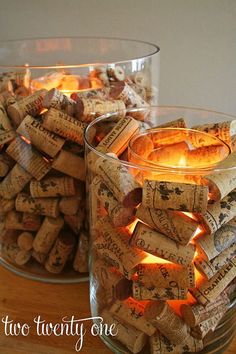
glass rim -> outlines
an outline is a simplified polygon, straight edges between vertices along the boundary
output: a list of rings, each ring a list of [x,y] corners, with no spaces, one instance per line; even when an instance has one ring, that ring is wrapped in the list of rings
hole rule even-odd
[[[149,166],[138,164],[123,160],[121,160],[100,151],[90,144],[89,139],[89,135],[90,129],[100,122],[104,121],[108,118],[117,117],[117,113],[124,111],[120,111],[108,113],[101,116],[93,120],[86,128],[84,133],[84,137],[85,145],[92,151],[96,154],[103,158],[105,158],[112,162],[120,163],[128,168],[132,168],[141,170],[141,171],[173,173],[177,172],[180,174],[188,173],[187,174],[196,173],[196,171],[203,172],[214,172],[219,173],[223,171],[231,171],[236,169],[236,166],[224,168],[217,168],[218,164],[210,166],[207,168],[199,168],[194,167],[189,169],[170,167],[157,166],[155,165]],[[184,109],[188,110],[215,113],[215,114],[225,116],[236,119],[236,116],[233,115],[197,107],[177,106],[161,105],[159,106],[151,106],[147,108],[137,108],[127,109],[125,113],[134,112],[139,112],[156,109]],[[146,129],[146,131],[156,128],[155,128]],[[225,142],[224,145],[228,146]],[[163,127],[159,129],[164,129]],[[191,129],[190,127],[186,129]]]
[[[98,40],[117,41],[130,42],[140,44],[144,44],[153,47],[153,51],[149,53],[139,57],[128,58],[124,60],[120,61],[114,61],[94,62],[82,64],[45,65],[40,66],[36,65],[30,65],[26,64],[22,65],[12,65],[0,64],[0,68],[23,69],[27,68],[36,69],[61,69],[66,68],[64,69],[75,68],[81,68],[90,66],[94,66],[116,64],[122,64],[144,58],[149,58],[160,52],[160,47],[157,45],[151,42],[134,39],[125,38],[117,37],[111,37],[89,36],[55,36],[53,37],[40,37],[30,38],[14,39],[10,39],[6,41],[0,41],[0,47],[5,46],[9,43],[19,44],[22,42],[33,42],[37,40],[64,40],[69,39]]]

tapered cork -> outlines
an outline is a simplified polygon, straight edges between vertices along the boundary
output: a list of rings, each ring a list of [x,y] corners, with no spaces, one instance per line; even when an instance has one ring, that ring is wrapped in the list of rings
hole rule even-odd
[[[55,88],[53,88],[46,94],[43,100],[43,107],[48,108],[46,109],[53,108],[64,111],[67,114],[72,116],[74,112],[74,107],[75,101],[65,95],[60,91]]]
[[[44,215],[52,217],[57,217],[59,214],[59,198],[33,198],[33,197],[29,195],[24,193],[21,193],[17,195],[15,202],[15,206],[16,210],[22,212],[26,212],[40,215]]]
[[[85,122],[90,122],[94,120],[95,118],[108,113],[113,112],[119,112],[119,117],[124,117],[126,114],[126,108],[124,102],[121,100],[113,100],[103,99],[95,97],[91,98],[82,98],[78,100],[75,106],[75,117],[79,119],[80,121]]]
[[[75,245],[75,238],[71,233],[67,233],[65,232],[60,234],[55,243],[49,254],[48,260],[46,261],[45,266],[46,270],[51,273],[58,274],[62,271]]]
[[[201,185],[196,185],[185,183],[157,181],[155,180],[144,180],[143,191],[142,203],[144,207],[163,209],[177,210],[184,211],[201,213],[206,211],[207,207],[208,195],[208,187]]]
[[[228,248],[234,243],[236,242],[236,219],[234,218],[212,234],[207,234],[195,239],[194,242],[197,247],[198,253],[204,259],[209,261],[217,256],[222,252]]]
[[[43,127],[61,136],[62,137],[75,142],[81,145],[83,145],[84,144],[83,135],[86,128],[86,124],[72,117],[65,113],[54,108],[50,108],[46,113],[44,117],[42,125],[43,125]]]
[[[168,166],[180,166],[181,164],[181,160],[185,154],[189,149],[188,143],[184,142],[180,142],[178,143],[165,146],[167,147],[162,147],[154,150],[147,156],[149,161],[152,161],[157,164],[160,164]]]
[[[137,270],[138,277],[138,281],[146,287],[155,287],[166,288],[170,287],[189,288],[193,287],[195,284],[194,269],[192,265],[190,265],[187,267],[183,267],[169,263],[147,264],[143,263],[138,265]]]
[[[209,280],[202,281],[201,283],[197,284],[197,286],[191,290],[192,295],[197,299],[197,301],[203,305],[205,305],[208,303],[215,301],[215,300],[223,291],[231,281],[235,278],[236,266],[236,257],[235,257],[231,260],[222,268]]]
[[[202,225],[207,232],[209,233],[213,233],[219,229],[222,226],[227,223],[236,216],[236,190],[234,190],[231,192],[225,197],[222,200],[209,205],[206,212],[201,215],[201,221]]]
[[[58,235],[64,224],[63,218],[59,216],[58,218],[45,217],[45,218],[41,226],[36,235],[33,243],[33,247],[35,251],[39,253],[48,254],[52,246]]]
[[[38,198],[42,197],[43,198],[51,197],[68,196],[72,196],[76,194],[76,189],[75,182],[73,178],[68,176],[65,176],[61,177],[49,177],[45,178],[40,181],[34,180],[31,181],[30,186],[30,192],[32,197]]]
[[[71,196],[67,197],[62,197],[59,203],[59,208],[62,213],[66,215],[72,215],[76,214],[78,210],[82,200],[82,197],[80,196]]]
[[[136,206],[141,202],[142,194],[142,190],[140,185],[134,178],[126,167],[122,165],[114,159],[114,162],[107,158],[102,158],[102,157],[97,160],[95,168],[98,174],[112,193],[116,199],[126,207],[132,207]]]
[[[188,217],[182,213],[178,213],[166,210],[157,209],[151,208],[146,208],[141,204],[138,208],[136,213],[136,217],[153,228],[167,236],[182,245],[186,245],[190,240],[195,233],[197,229],[198,225],[194,220]]]
[[[0,198],[0,215],[3,215],[12,210],[15,208],[15,200],[13,199],[5,199],[1,197]]]
[[[226,294],[222,293],[216,298],[214,302],[210,303],[209,303],[205,306],[198,304],[188,305],[190,304],[183,304],[180,308],[181,314],[185,322],[192,328],[196,326],[200,323],[212,317],[219,312],[224,308],[228,309],[227,308],[227,306],[229,302],[229,300]]]
[[[187,298],[187,295],[188,289],[184,288],[180,288],[177,286],[171,286],[164,288],[157,287],[153,286],[147,287],[142,285],[138,282],[133,282],[133,292],[132,297],[137,300],[141,301],[146,300],[183,300]]]
[[[31,116],[27,115],[23,120],[17,129],[17,133],[23,136],[29,141],[38,149],[50,156],[53,157],[61,150],[65,142],[66,141],[52,132],[45,129],[39,121]]]
[[[5,110],[4,108],[0,103],[0,145],[4,144],[14,139],[15,138],[16,134],[7,115]]]
[[[181,265],[185,266],[191,263],[194,257],[195,247],[191,244],[183,246],[157,231],[152,229],[146,225],[140,222],[138,222],[132,235],[130,242],[131,245],[143,250],[154,255],[159,257]]]
[[[67,175],[75,178],[82,181],[85,181],[85,163],[84,159],[77,155],[65,150],[61,150],[59,154],[57,155],[52,164],[52,167],[57,170]]]
[[[189,335],[189,328],[167,303],[162,301],[152,301],[146,306],[145,310],[144,315],[148,322],[150,323],[162,333],[172,342],[175,344],[180,344],[186,341]]]
[[[25,251],[29,251],[33,248],[33,244],[34,238],[33,234],[29,232],[23,232],[18,236],[17,243],[20,249]]]
[[[85,213],[84,208],[79,208],[79,209],[75,215],[64,215],[64,220],[65,222],[75,234],[79,234],[81,229],[82,228],[85,217]]]
[[[17,211],[11,210],[13,211],[8,212],[6,216],[6,223],[5,225],[7,229],[24,230],[33,231],[37,231],[40,227],[40,217],[37,215],[33,214],[16,212]]]
[[[138,330],[132,326],[128,325],[129,324],[122,323],[112,316],[108,310],[104,309],[101,314],[101,316],[104,320],[104,323],[108,325],[108,326],[115,325],[115,333],[117,332],[115,338],[127,347],[132,353],[136,354],[140,352],[142,350],[146,343],[147,339],[147,335],[141,331]]]
[[[51,168],[51,164],[40,155],[39,152],[30,145],[24,142],[21,138],[17,137],[9,146],[7,149],[7,153],[17,162],[28,172],[35,178],[38,180],[42,179],[49,171]]]
[[[178,354],[186,352],[190,352],[193,353],[201,351],[203,348],[203,341],[192,337],[193,336],[189,335],[188,336],[183,343],[179,344],[174,344],[166,337],[159,332],[157,332],[157,333],[150,337],[150,354]]]
[[[44,96],[46,95],[47,91],[46,89],[42,89],[37,91],[31,95],[24,98],[14,104],[10,105],[7,109],[8,114],[16,127],[20,124],[24,117],[28,114],[32,116],[36,116],[37,115],[41,112],[43,108],[43,104],[42,104]]]
[[[116,301],[111,307],[109,311],[110,313],[123,322],[127,323],[127,324],[132,326],[150,336],[154,334],[156,330],[154,326],[147,320],[145,319],[144,314],[146,304],[137,301],[131,298],[128,298],[128,299],[122,302],[120,301]]]
[[[88,261],[89,245],[89,241],[88,236],[85,232],[81,232],[79,238],[76,254],[74,259],[73,266],[74,270],[81,273],[87,273],[88,271]]]
[[[92,182],[91,188],[92,187],[94,191],[94,192],[101,203],[101,204],[106,210],[112,222],[115,227],[119,227],[126,226],[131,223],[134,219],[135,209],[133,208],[127,208],[120,204],[109,189],[108,189],[104,183],[99,177],[95,177]]]

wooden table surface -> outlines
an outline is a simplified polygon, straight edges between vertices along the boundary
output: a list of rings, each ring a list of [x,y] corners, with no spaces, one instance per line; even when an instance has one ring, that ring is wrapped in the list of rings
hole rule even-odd
[[[65,336],[57,337],[53,335],[51,336],[38,336],[36,333],[36,325],[32,320],[39,315],[48,323],[61,323],[63,317],[66,316],[70,317],[74,315],[78,319],[90,317],[89,298],[89,288],[88,283],[84,283],[71,285],[62,285],[46,284],[24,279],[0,267],[0,278],[1,282],[0,291],[0,354],[69,354],[76,353],[74,346],[79,337]],[[111,354],[111,352],[98,337],[94,337],[90,334],[91,322],[84,322],[87,332],[84,337],[83,346],[80,353],[93,354]],[[6,336],[4,330],[4,325],[2,322],[2,318],[8,315],[10,320],[14,320],[15,323],[20,322],[21,324],[28,323],[31,327],[28,336]],[[229,349],[225,354],[236,354],[236,337]]]

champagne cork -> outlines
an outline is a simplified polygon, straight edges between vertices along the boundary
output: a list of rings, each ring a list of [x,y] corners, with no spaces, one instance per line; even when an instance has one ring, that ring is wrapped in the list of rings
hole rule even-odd
[[[21,138],[17,137],[9,146],[7,149],[7,153],[17,162],[28,172],[35,178],[38,180],[42,179],[49,171],[51,167],[50,163],[46,160],[30,145],[24,142]]]
[[[101,203],[101,204],[106,210],[114,226],[117,227],[127,226],[129,224],[134,220],[135,209],[133,208],[127,208],[120,204],[103,182],[99,177],[95,177],[92,182],[91,188],[92,187],[94,191],[94,192]]]
[[[16,212],[17,211],[11,210],[13,211],[8,212],[6,216],[6,229],[24,230],[33,231],[37,231],[40,227],[40,217],[37,215],[33,214]]]
[[[181,142],[165,146],[154,150],[147,156],[149,161],[153,161],[155,163],[165,165],[179,166],[181,162],[181,160],[185,155],[189,148],[188,144],[184,141],[182,142]]]
[[[36,252],[44,254],[48,254],[52,246],[58,235],[64,224],[63,218],[59,216],[59,217],[55,218],[47,217],[46,216],[42,224],[35,237],[33,244],[33,248]]]
[[[15,202],[15,206],[16,210],[22,212],[26,212],[40,215],[44,215],[56,218],[59,214],[59,199],[57,198],[33,198],[33,197],[29,195],[24,193],[19,193],[21,194],[18,194]]]
[[[119,322],[116,318],[111,315],[108,310],[104,309],[101,314],[101,316],[103,319],[105,324],[109,325],[107,326],[115,325],[115,333],[117,332],[115,339],[116,339],[126,346],[132,353],[137,354],[142,350],[146,343],[147,339],[147,338],[146,334],[141,331],[138,330],[132,326]]]
[[[214,302],[210,303],[209,303],[205,306],[198,304],[191,305],[187,304],[182,304],[180,308],[181,314],[184,320],[191,328],[195,327],[202,322],[214,316],[224,308],[227,309],[227,305],[229,304],[229,300],[226,294],[222,293],[216,298]]]
[[[138,222],[135,228],[130,241],[131,245],[143,250],[154,255],[175,263],[186,266],[192,262],[194,255],[195,249],[192,244],[186,245],[181,245],[162,234],[142,223]]]
[[[236,256],[236,243],[235,243],[230,246],[230,247],[226,249],[221,253],[213,259],[209,261],[205,260],[204,259],[200,257],[196,257],[194,261],[195,267],[205,276],[209,279],[213,277],[224,265],[234,257]]]
[[[61,273],[70,255],[73,250],[75,244],[75,240],[74,236],[70,233],[69,234],[64,232],[60,234],[55,243],[49,254],[48,260],[46,261],[45,266],[46,270],[51,273],[57,274]]]
[[[112,193],[117,200],[126,207],[132,207],[136,206],[141,202],[142,194],[142,190],[139,184],[129,172],[129,170],[114,159],[114,162],[107,158],[102,158],[102,157],[97,160],[95,168],[98,174]]]
[[[138,282],[147,287],[155,287],[166,288],[170,287],[189,288],[193,287],[195,284],[194,269],[192,265],[190,265],[187,267],[181,267],[181,266],[169,263],[147,264],[143,263],[138,265],[137,270],[138,278]]]
[[[24,117],[28,114],[32,116],[36,116],[37,115],[42,111],[43,107],[42,103],[43,101],[44,96],[46,95],[47,91],[46,89],[42,89],[37,91],[31,95],[22,99],[22,100],[18,101],[14,104],[10,105],[7,109],[8,114],[16,127],[20,124]]]
[[[187,125],[184,119],[184,118],[181,117],[177,119],[157,126],[155,127],[159,129],[160,128],[187,128]]]
[[[75,117],[81,121],[84,122],[90,122],[94,120],[95,118],[108,113],[113,112],[118,112],[120,117],[125,117],[126,113],[126,108],[124,102],[121,100],[113,100],[103,99],[94,97],[92,98],[82,98],[78,100],[75,106]]]
[[[227,223],[233,218],[236,216],[236,190],[234,190],[231,192],[225,197],[222,200],[208,206],[207,210],[204,214],[200,215],[200,218],[202,225],[207,232],[212,234],[213,233],[218,230],[221,226]]]
[[[54,108],[63,111],[69,115],[73,116],[74,111],[74,107],[75,101],[65,95],[60,91],[55,88],[53,88],[46,94],[43,100],[43,107],[48,108],[46,109]]]
[[[212,235],[208,234],[195,239],[194,242],[196,244],[198,253],[203,258],[208,261],[218,256],[222,252],[228,248],[234,243],[236,242],[236,218],[234,218],[219,229],[214,233]]]
[[[15,165],[0,184],[0,196],[1,196],[6,199],[11,199],[15,197],[18,193],[22,191],[22,190],[26,185],[32,178],[32,176],[22,167],[17,163]]]
[[[52,132],[45,129],[39,121],[31,116],[27,115],[23,120],[17,129],[17,133],[25,137],[29,141],[38,149],[50,156],[53,157],[61,150],[65,142],[66,141]]]
[[[111,307],[109,311],[112,315],[119,319],[123,322],[128,324],[143,332],[149,336],[153,335],[156,331],[155,327],[147,320],[145,319],[144,314],[145,308],[145,304],[139,302],[131,298],[128,298],[128,299],[122,302],[120,301],[116,301]]]
[[[82,181],[85,181],[85,163],[84,159],[78,156],[77,155],[65,150],[61,150],[60,152],[54,160],[52,164],[52,167],[56,170]]]
[[[15,260],[15,262],[16,264],[22,266],[26,264],[31,258],[31,254],[32,255],[30,251],[20,250],[19,251],[16,255]]]
[[[186,245],[194,235],[197,229],[198,225],[194,220],[188,217],[182,213],[178,213],[166,210],[157,209],[151,208],[146,208],[141,204],[137,210],[136,217],[153,228],[167,236],[182,245]]]
[[[129,234],[124,232],[120,232],[113,227],[107,218],[101,218],[97,224],[97,229],[103,236],[95,240],[94,244],[95,248],[100,255],[109,261],[110,265],[111,264],[129,279],[133,275],[135,268],[142,260],[146,258],[146,253],[141,251],[134,247],[130,246],[129,241]]]
[[[146,287],[142,285],[138,282],[133,282],[133,293],[132,297],[136,300],[142,301],[145,300],[183,300],[187,298],[187,295],[188,289],[184,288],[180,288],[174,284],[174,286],[170,286],[166,288],[154,287]]]
[[[9,119],[3,106],[3,105],[0,104],[0,145],[2,145],[14,139],[16,135],[14,130]]]
[[[78,210],[82,200],[81,196],[70,196],[68,197],[62,197],[59,203],[59,208],[60,212],[66,215],[72,215],[76,214]]]
[[[143,187],[143,195],[142,202],[144,207],[163,209],[180,210],[180,211],[201,213],[206,211],[207,207],[208,195],[208,187],[200,185],[196,185],[185,183],[157,181],[153,180],[145,180]]]
[[[212,123],[195,126],[191,128],[193,129],[205,132],[217,137],[218,138],[229,144],[230,144],[231,140],[231,136],[235,135],[236,133],[236,120],[231,120],[233,121],[227,121],[216,123]]]
[[[43,253],[37,252],[34,250],[32,252],[32,258],[34,258],[39,264],[44,265],[46,261],[47,257],[48,256]]]
[[[45,178],[40,181],[34,180],[31,181],[30,186],[30,192],[32,197],[39,198],[66,196],[72,196],[76,194],[76,188],[74,179],[72,177],[64,176],[62,177],[49,177]]]
[[[216,298],[220,295],[230,282],[234,279],[236,270],[236,257],[233,258],[233,259],[226,263],[224,267],[219,270],[210,280],[205,280],[200,283],[194,288],[190,290],[192,294],[196,299],[197,301],[203,305],[205,305],[210,302],[214,302]]]
[[[168,338],[172,343],[176,344],[180,344],[186,341],[189,335],[189,329],[187,326],[168,304],[167,302],[159,301],[152,301],[146,306],[144,314],[146,320],[150,323]]]
[[[34,238],[33,234],[29,232],[23,232],[18,236],[17,243],[20,249],[25,251],[29,251],[33,248],[33,244]]]
[[[3,215],[10,211],[14,209],[15,205],[15,200],[13,199],[5,199],[1,197],[0,198],[0,215]]]
[[[84,143],[83,136],[86,125],[85,123],[81,122],[75,118],[72,117],[65,113],[54,108],[50,108],[46,113],[43,120],[43,124],[42,122],[43,127],[50,131],[54,132],[54,133],[59,135],[62,137],[75,142],[81,145],[85,144]]]
[[[88,236],[85,232],[81,232],[79,238],[79,240],[76,254],[74,259],[73,266],[74,270],[81,273],[87,273],[88,271],[88,259],[89,245],[89,241]]]

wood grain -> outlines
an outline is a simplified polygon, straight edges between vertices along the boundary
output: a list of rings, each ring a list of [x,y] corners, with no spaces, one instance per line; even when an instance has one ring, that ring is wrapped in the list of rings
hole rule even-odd
[[[67,316],[71,317],[72,315],[80,319],[90,317],[89,296],[89,287],[88,283],[84,283],[71,285],[57,285],[40,283],[22,278],[0,267],[0,277],[1,281],[0,294],[0,320],[6,315],[15,322],[26,323],[32,326],[29,336],[8,337],[4,335],[3,323],[0,321],[0,354],[73,354],[77,352],[73,349],[77,339],[76,337],[57,337],[53,336],[47,337],[40,337],[36,335],[35,326],[33,319],[39,315],[47,322],[61,322],[62,317]],[[91,322],[85,325],[87,332],[84,338],[83,348],[79,353],[94,354],[95,350],[97,354],[110,354],[111,352],[98,337],[94,337],[90,334]],[[236,354],[236,337],[229,349],[225,354]]]

